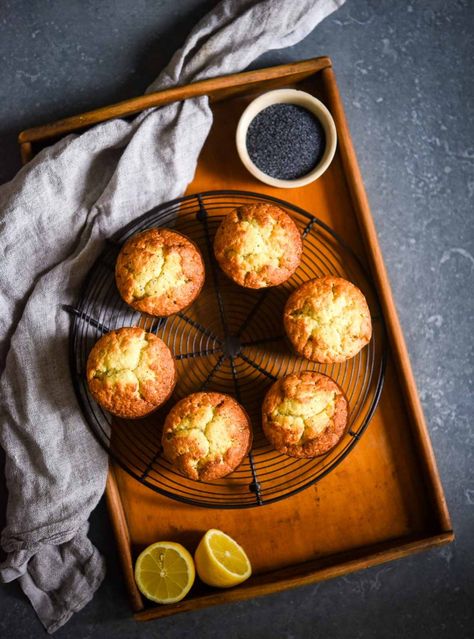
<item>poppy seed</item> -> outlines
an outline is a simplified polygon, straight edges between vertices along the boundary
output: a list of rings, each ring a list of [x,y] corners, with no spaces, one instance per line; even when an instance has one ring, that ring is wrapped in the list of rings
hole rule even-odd
[[[323,156],[326,142],[324,129],[319,120],[310,111],[303,107],[291,104],[280,103],[268,107],[259,112],[250,124],[247,131],[246,142],[247,149],[251,160],[259,169],[267,175],[279,179],[289,180],[298,178],[307,174],[317,166]]]

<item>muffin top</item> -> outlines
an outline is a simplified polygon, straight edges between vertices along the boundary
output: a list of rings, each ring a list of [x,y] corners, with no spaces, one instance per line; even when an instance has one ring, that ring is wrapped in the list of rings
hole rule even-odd
[[[263,427],[266,437],[278,451],[293,457],[314,457],[324,453],[334,447],[341,438],[346,428],[348,416],[348,404],[343,392],[336,382],[329,377],[315,371],[306,371],[301,373],[292,374],[275,382],[268,392],[264,400],[262,409]]]
[[[179,311],[191,304],[199,293],[204,282],[204,263],[198,248],[186,237],[170,229],[152,228],[137,234],[128,240],[122,248],[117,259],[115,272],[117,287],[124,301],[138,310],[155,316],[166,316]]]
[[[214,247],[216,258],[223,271],[239,285],[250,288],[259,288],[278,285],[287,280],[299,265],[302,249],[302,242],[300,234],[293,220],[279,207],[271,204],[259,203],[238,208],[228,214],[221,223],[215,236]]]
[[[342,278],[330,276],[326,276],[306,282],[293,292],[287,301],[284,312],[284,323],[286,331],[297,352],[310,360],[323,363],[342,362],[354,356],[370,341],[372,332],[370,311],[364,296],[354,284]]]
[[[118,416],[128,418],[138,418],[151,412],[168,399],[174,388],[176,380],[176,371],[173,356],[163,341],[155,335],[135,326],[109,332],[99,339],[90,352],[87,363],[87,379],[90,390],[97,402],[110,412]]]
[[[243,408],[229,395],[211,392],[200,392],[189,395],[176,404],[166,418],[163,430],[162,442],[165,457],[185,475],[193,479],[210,480],[222,477],[230,473],[239,465],[250,448],[252,436],[248,417]]]

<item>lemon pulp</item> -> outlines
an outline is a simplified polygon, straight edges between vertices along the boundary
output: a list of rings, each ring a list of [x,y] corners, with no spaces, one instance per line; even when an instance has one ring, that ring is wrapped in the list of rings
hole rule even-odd
[[[135,565],[135,579],[138,587],[142,594],[149,599],[158,603],[175,603],[184,598],[193,585],[195,577],[195,571],[193,559],[189,552],[180,544],[172,542],[157,542],[146,548],[139,556]]]
[[[228,535],[219,530],[211,529],[202,537],[195,554],[195,563],[198,574],[202,581],[209,585],[219,587],[229,587],[237,585],[246,580],[251,574],[251,564],[243,548]]]

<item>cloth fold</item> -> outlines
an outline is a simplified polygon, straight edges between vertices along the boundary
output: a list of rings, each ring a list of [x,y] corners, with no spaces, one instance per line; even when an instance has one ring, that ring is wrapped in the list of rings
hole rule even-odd
[[[108,458],[80,416],[70,377],[68,358],[69,320],[61,305],[74,302],[83,278],[103,246],[103,240],[142,213],[163,202],[180,196],[193,178],[199,153],[212,125],[212,115],[206,96],[143,112],[131,122],[115,120],[101,124],[79,135],[70,135],[39,153],[12,181],[0,187],[0,245],[3,255],[0,277],[0,347],[2,404],[0,442],[6,453],[6,477],[8,489],[7,524],[1,535],[1,545],[8,555],[0,570],[3,581],[18,580],[48,632],[54,632],[91,599],[106,573],[103,559],[87,537],[88,517],[104,492]],[[152,91],[242,70],[264,52],[293,45],[306,36],[319,22],[342,4],[344,0],[224,0],[193,29],[183,47],[147,91]]]

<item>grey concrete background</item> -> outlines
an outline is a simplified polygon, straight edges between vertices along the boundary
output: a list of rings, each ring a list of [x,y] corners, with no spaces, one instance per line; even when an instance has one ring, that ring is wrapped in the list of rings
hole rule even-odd
[[[473,371],[474,165],[473,113],[474,7],[472,1],[418,0],[349,0],[344,7],[318,27],[305,41],[288,50],[269,53],[254,66],[261,66],[326,54],[332,56],[415,372],[457,537],[452,545],[329,582],[247,602],[188,614],[143,625],[132,622],[103,501],[92,515],[92,537],[108,559],[108,577],[93,601],[56,634],[57,639],[185,637],[218,638],[375,637],[457,638],[474,636],[474,479],[473,432],[471,428]],[[215,4],[208,0],[18,0],[11,2],[0,2],[0,182],[11,178],[20,166],[15,140],[18,130],[139,94],[163,66],[195,21]],[[0,636],[24,639],[43,635],[42,628],[16,585],[0,586]]]

